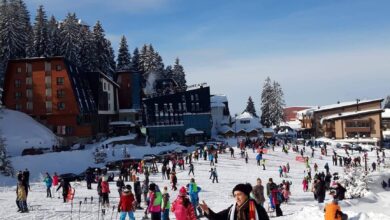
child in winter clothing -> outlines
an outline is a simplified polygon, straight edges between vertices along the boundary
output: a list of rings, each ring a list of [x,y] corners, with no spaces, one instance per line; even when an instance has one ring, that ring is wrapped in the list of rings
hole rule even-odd
[[[172,190],[176,191],[177,189],[176,185],[177,183],[177,178],[174,171],[173,173],[172,171],[171,176],[171,178],[170,178],[172,186]]]
[[[106,205],[108,208],[109,204],[109,195],[110,191],[108,182],[107,182],[105,177],[103,177],[102,180],[101,185],[102,201],[102,206]]]
[[[179,190],[179,194],[175,201],[172,204],[172,206],[171,211],[174,212],[175,216],[177,220],[196,220],[196,215],[195,217],[194,209],[187,195],[186,189],[183,187]]]
[[[23,212],[28,212],[26,200],[27,200],[27,196],[26,192],[25,187],[22,181],[19,181],[16,190],[17,199],[16,197],[16,203],[18,207],[18,211]]]
[[[120,199],[118,206],[118,212],[121,212],[120,216],[120,220],[124,220],[126,219],[126,215],[128,215],[130,220],[135,220],[134,213],[134,205],[135,201],[134,196],[131,191],[131,187],[130,185],[126,185],[121,194]]]

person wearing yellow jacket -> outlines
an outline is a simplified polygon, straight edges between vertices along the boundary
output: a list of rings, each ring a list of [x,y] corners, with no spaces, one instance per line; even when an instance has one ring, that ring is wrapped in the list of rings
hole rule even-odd
[[[28,212],[27,205],[27,201],[26,203],[27,198],[26,189],[25,191],[25,186],[22,181],[19,181],[16,190],[16,194],[17,198],[16,199],[16,203],[18,207],[18,212]]]

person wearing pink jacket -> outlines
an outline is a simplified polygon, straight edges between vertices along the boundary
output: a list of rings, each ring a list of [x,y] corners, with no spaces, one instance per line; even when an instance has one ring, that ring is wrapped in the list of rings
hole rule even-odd
[[[177,220],[195,220],[197,219],[195,214],[194,209],[187,195],[187,192],[184,186],[179,190],[179,194],[175,201],[172,203],[171,210],[174,213]]]

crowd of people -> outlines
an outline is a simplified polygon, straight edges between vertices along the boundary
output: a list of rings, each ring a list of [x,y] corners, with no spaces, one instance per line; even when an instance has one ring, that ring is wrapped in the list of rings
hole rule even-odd
[[[215,212],[204,201],[200,202],[200,193],[202,189],[195,181],[196,168],[194,162],[204,159],[210,167],[209,171],[211,183],[218,183],[217,165],[220,154],[226,152],[222,148],[206,146],[197,149],[189,154],[171,156],[164,159],[159,169],[155,160],[149,165],[143,160],[129,164],[123,164],[117,177],[102,170],[86,169],[85,180],[87,184],[87,189],[92,189],[92,183],[97,183],[97,193],[102,209],[110,208],[110,182],[115,180],[120,202],[117,207],[121,219],[135,219],[134,214],[137,210],[144,210],[144,217],[149,216],[153,220],[168,220],[170,213],[174,214],[178,220],[192,220],[204,217],[211,219],[235,219],[240,220],[261,219],[269,219],[268,215],[283,216],[282,205],[288,203],[291,196],[291,181],[289,181],[290,164],[287,162],[276,167],[281,182],[276,184],[272,178],[261,177],[269,180],[264,186],[262,178],[257,178],[254,186],[248,183],[240,183],[233,188],[232,193],[234,200],[233,204],[223,211]],[[333,198],[331,202],[325,205],[325,219],[333,219],[328,216],[331,216],[335,219],[341,219],[346,216],[341,211],[338,201],[345,199],[346,188],[337,182],[338,173],[331,174],[331,168],[327,162],[322,171],[317,163],[309,163],[315,155],[316,148],[310,146],[311,152],[306,152],[306,144],[301,147],[290,143],[280,142],[273,144],[266,143],[259,140],[251,141],[246,140],[238,143],[236,152],[245,163],[249,163],[249,156],[248,152],[251,148],[255,156],[256,165],[266,171],[266,159],[264,155],[269,150],[275,150],[275,146],[279,146],[287,156],[291,150],[304,159],[302,167],[303,174],[302,187],[304,192],[312,191],[315,200],[319,203],[324,203],[327,192]],[[46,187],[46,196],[52,198],[52,187],[59,191],[62,187],[62,197],[64,203],[72,199],[72,187],[67,179],[60,180],[56,173],[52,176],[47,172],[43,181]],[[20,212],[27,212],[27,197],[29,189],[29,173],[27,169],[18,173],[17,198],[17,205]],[[354,158],[342,156],[333,151],[332,161],[333,166],[361,166],[360,155]],[[170,182],[170,187],[164,185],[162,191],[156,183],[149,181],[150,174],[161,172],[161,180]],[[184,172],[191,178],[189,182],[178,182],[176,171]],[[326,144],[317,146],[321,149],[321,156],[327,156],[328,152]],[[236,159],[235,149],[230,146],[229,150],[231,159]],[[177,198],[171,199],[168,191],[178,191]],[[387,183],[383,180],[382,186],[387,188]],[[312,174],[312,164],[314,169]],[[375,170],[374,165],[371,170]]]

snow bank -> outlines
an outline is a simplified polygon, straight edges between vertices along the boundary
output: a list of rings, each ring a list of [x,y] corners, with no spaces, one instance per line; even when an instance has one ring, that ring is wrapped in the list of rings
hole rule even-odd
[[[17,155],[21,155],[23,149],[33,147],[37,148],[41,148],[51,147],[57,143],[57,138],[55,134],[50,130],[46,127],[36,121],[32,118],[26,114],[21,112],[7,109],[0,109],[0,129],[4,138],[6,139],[7,151],[9,155],[13,156]]]

